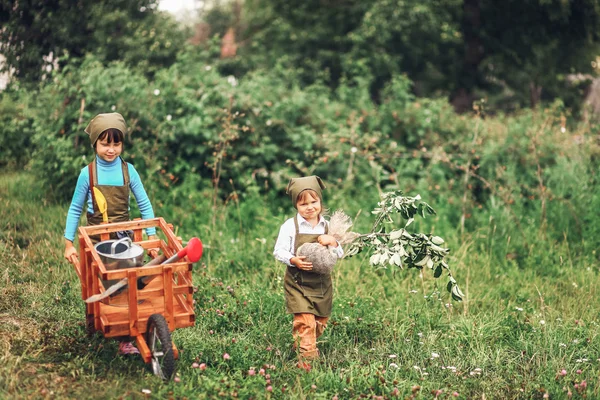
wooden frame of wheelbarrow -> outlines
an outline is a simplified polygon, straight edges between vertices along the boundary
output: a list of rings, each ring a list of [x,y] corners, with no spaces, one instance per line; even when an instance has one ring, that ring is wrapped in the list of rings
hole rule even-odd
[[[104,302],[86,303],[86,328],[89,334],[99,330],[106,337],[118,337],[129,336],[135,340],[144,362],[151,363],[152,355],[144,336],[150,315],[163,314],[170,332],[178,328],[194,326],[195,316],[193,305],[192,264],[187,258],[173,263],[142,267],[113,270],[108,271],[95,250],[90,235],[99,235],[101,241],[109,240],[111,232],[133,230],[133,242],[147,249],[159,248],[168,259],[183,248],[181,239],[174,234],[172,225],[166,223],[163,217],[143,220],[139,219],[127,222],[102,224],[94,226],[83,226],[79,228],[79,262],[74,266],[82,286],[82,300],[105,291],[101,280],[111,280],[128,279],[128,288],[121,293],[107,298]],[[143,240],[141,231],[151,227],[159,228],[167,239]],[[137,279],[146,276],[154,277],[147,286],[140,290],[137,286]],[[174,359],[178,358],[178,350],[173,343]]]

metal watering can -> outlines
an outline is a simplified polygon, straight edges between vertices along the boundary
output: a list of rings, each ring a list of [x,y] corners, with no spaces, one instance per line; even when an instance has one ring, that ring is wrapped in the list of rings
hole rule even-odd
[[[144,248],[137,244],[133,243],[129,237],[116,240],[109,240],[97,243],[94,247],[101,260],[104,264],[107,270],[114,270],[143,266]],[[120,281],[118,280],[107,280],[102,282],[105,289]]]

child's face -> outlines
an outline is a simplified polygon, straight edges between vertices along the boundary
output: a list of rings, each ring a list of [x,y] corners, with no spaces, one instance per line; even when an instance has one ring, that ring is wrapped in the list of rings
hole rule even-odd
[[[296,205],[298,212],[304,219],[309,220],[313,220],[318,219],[321,212],[321,202],[319,198],[309,193],[302,197],[304,198],[298,200]]]
[[[96,152],[101,159],[105,161],[110,162],[114,160],[119,157],[122,152],[122,142],[114,143],[116,142],[109,142],[107,137],[105,139],[97,141],[96,148]]]

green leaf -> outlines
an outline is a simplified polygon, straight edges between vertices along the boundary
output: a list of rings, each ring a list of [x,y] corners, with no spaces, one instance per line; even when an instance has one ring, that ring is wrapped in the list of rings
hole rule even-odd
[[[443,269],[441,263],[440,265],[439,263],[434,272],[434,278],[439,278],[441,276]]]
[[[444,241],[441,237],[437,236],[432,236],[431,241],[433,244],[438,245],[438,246],[443,244],[444,242]]]
[[[401,236],[402,238],[402,230],[395,230],[391,232],[389,237],[391,241],[392,240],[399,239]]]

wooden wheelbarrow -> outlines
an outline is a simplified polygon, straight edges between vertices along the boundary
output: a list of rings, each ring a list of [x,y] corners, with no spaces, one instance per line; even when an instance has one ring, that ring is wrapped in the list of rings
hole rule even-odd
[[[80,280],[83,299],[101,298],[105,289],[104,281],[119,280],[126,283],[126,289],[98,301],[86,303],[86,330],[89,335],[99,330],[105,337],[134,339],[144,361],[150,364],[154,374],[164,379],[170,379],[174,372],[178,351],[171,339],[171,332],[178,328],[193,326],[195,322],[195,315],[193,305],[192,265],[202,257],[202,242],[194,237],[184,249],[180,239],[173,232],[173,227],[161,218],[79,227],[79,261],[73,265]],[[164,256],[177,262],[166,262],[162,264],[112,270],[108,269],[95,249],[90,236],[99,236],[101,241],[109,240],[110,234],[118,231],[133,231],[133,242],[147,250],[159,248]],[[161,231],[166,239],[142,240],[142,230],[153,226]],[[145,282],[138,287],[138,280]]]

